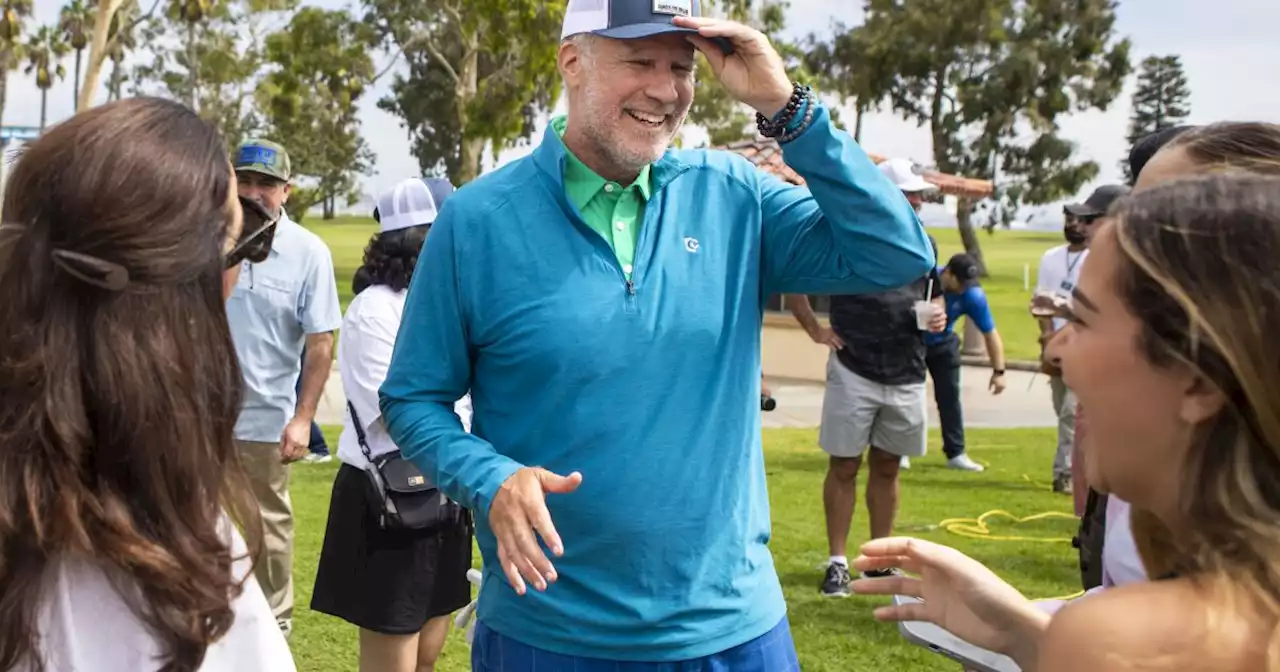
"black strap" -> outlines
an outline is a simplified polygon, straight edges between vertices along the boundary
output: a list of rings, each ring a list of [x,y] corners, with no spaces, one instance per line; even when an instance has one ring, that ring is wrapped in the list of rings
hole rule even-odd
[[[347,404],[348,410],[353,422],[353,426],[357,436],[358,443],[367,461],[373,462],[371,451],[367,443],[367,439],[357,412],[350,400],[347,400]]]

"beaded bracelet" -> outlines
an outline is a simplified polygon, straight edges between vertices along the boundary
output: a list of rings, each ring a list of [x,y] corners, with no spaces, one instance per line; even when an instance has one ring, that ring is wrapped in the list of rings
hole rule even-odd
[[[785,108],[771,119],[767,118],[761,113],[757,112],[757,127],[762,136],[775,138],[784,135],[788,126],[798,113],[802,104],[810,99],[811,95],[810,88],[798,83],[793,83],[793,92]]]
[[[779,145],[788,143],[796,139],[806,131],[812,123],[818,103],[815,97],[810,93],[807,98],[804,108],[804,115],[800,124],[777,138]]]

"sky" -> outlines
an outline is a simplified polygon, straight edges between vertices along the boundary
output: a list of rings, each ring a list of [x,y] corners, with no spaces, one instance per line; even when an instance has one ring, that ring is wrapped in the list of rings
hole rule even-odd
[[[1181,54],[1192,94],[1190,124],[1232,119],[1280,122],[1280,40],[1275,39],[1275,27],[1280,24],[1280,0],[1118,0],[1116,33],[1132,40],[1134,66],[1148,55]],[[1131,77],[1122,95],[1105,111],[1090,111],[1059,118],[1063,136],[1078,143],[1077,155],[1097,161],[1101,170],[1098,180],[1084,187],[1077,198],[1082,199],[1097,185],[1122,180],[1118,164],[1127,152],[1125,137],[1135,76]],[[376,101],[388,91],[390,77],[385,77],[360,101],[363,134],[376,155],[376,174],[365,177],[366,192],[373,194],[407,177],[419,174],[416,160],[410,155],[408,137],[398,118],[376,109]],[[862,140],[867,151],[930,163],[931,145],[928,131],[891,113],[870,113],[864,120]],[[799,38],[812,32],[827,33],[834,20],[853,26],[861,22],[861,3],[854,0],[790,0],[788,34]],[[32,78],[19,71],[10,74],[4,125],[39,125],[40,98]],[[57,84],[50,92],[48,117],[51,124],[72,114],[74,92],[71,82]],[[37,23],[56,23],[60,0],[34,0]],[[347,0],[308,0],[304,3],[336,8],[348,5]],[[502,153],[500,163],[528,154],[528,146]],[[387,65],[389,57],[381,54],[377,65]]]

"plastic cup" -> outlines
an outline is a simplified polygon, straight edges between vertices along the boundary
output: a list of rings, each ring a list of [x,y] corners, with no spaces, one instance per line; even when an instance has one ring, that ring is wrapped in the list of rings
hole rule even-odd
[[[915,314],[918,329],[922,331],[928,331],[930,323],[936,311],[936,306],[930,301],[919,300],[914,303],[913,309]]]

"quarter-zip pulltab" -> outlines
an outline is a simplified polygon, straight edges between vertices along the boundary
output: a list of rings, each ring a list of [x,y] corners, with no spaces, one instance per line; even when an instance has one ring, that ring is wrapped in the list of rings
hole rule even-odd
[[[630,313],[635,313],[637,309],[636,293],[634,281],[629,278],[625,280],[626,293],[625,302],[625,312]]]

